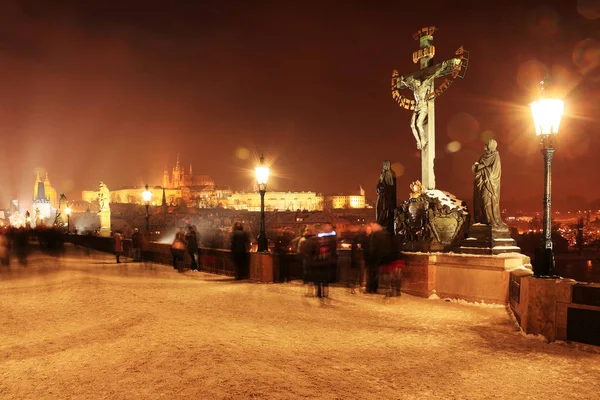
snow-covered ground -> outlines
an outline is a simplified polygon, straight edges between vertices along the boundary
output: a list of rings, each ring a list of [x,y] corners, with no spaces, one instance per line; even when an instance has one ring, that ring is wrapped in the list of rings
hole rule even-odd
[[[332,288],[328,302],[304,296],[307,288],[297,283],[276,285],[233,281],[229,278],[194,272],[179,273],[165,265],[115,264],[113,257],[95,252],[87,259],[72,252],[60,259],[38,255],[31,258],[29,266],[0,271],[0,399],[251,399],[485,399],[599,399],[600,351],[581,350],[567,344],[552,344],[520,334],[505,309],[417,298],[406,295],[396,298],[350,293],[344,288]]]

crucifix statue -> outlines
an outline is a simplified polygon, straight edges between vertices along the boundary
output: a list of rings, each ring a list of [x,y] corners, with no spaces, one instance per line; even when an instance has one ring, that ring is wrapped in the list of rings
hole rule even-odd
[[[435,153],[435,113],[434,100],[446,90],[457,77],[463,78],[468,64],[468,52],[461,47],[456,51],[456,57],[433,66],[432,60],[435,54],[435,48],[432,44],[435,27],[427,27],[420,30],[412,36],[420,42],[420,50],[413,52],[413,63],[420,62],[420,70],[405,76],[400,76],[398,71],[394,70],[392,76],[392,97],[403,107],[414,112],[411,121],[411,129],[417,143],[417,149],[421,150],[422,176],[421,181],[425,189],[435,189],[434,165]],[[414,99],[407,98],[400,94],[400,89],[410,89],[413,93]],[[447,77],[439,87],[435,89],[435,78]]]

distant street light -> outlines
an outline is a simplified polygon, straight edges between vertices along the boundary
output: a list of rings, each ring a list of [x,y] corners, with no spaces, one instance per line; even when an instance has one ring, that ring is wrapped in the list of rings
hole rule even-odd
[[[72,211],[70,207],[66,207],[65,210],[66,216],[67,214],[68,222],[67,229],[67,233],[70,233],[70,216]]]
[[[145,186],[145,191],[143,191],[142,196],[143,199],[145,203],[146,211],[146,216],[145,214],[146,222],[146,233],[149,233],[150,230],[149,225],[149,207],[151,200],[152,196],[152,192],[150,191],[149,190],[147,183]]]
[[[268,252],[268,242],[265,230],[265,221],[264,200],[265,192],[266,194],[267,183],[269,176],[269,168],[264,166],[264,157],[265,156],[261,155],[260,160],[260,165],[255,168],[256,177],[258,185],[261,198],[260,231],[257,240],[258,247],[257,252]]]
[[[562,100],[550,97],[549,89],[551,83],[548,75],[541,83],[541,99],[530,104],[537,136],[541,136],[542,151],[545,166],[544,187],[544,198],[543,205],[544,209],[543,218],[543,233],[541,241],[541,248],[536,249],[533,270],[535,277],[555,277],[555,269],[554,256],[552,247],[551,228],[551,165],[554,152],[553,143],[554,137],[558,132],[564,108],[564,103]]]

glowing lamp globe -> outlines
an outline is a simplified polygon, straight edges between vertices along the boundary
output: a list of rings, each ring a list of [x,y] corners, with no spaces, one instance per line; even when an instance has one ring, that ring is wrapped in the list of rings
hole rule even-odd
[[[146,184],[145,188],[146,190],[142,192],[142,197],[145,203],[149,204],[151,200],[152,196],[152,192],[148,190],[148,186]]]
[[[260,186],[266,186],[269,176],[269,168],[264,166],[264,158],[265,157],[261,156],[260,161],[260,166],[256,167],[255,170],[257,182]]]
[[[68,208],[65,208],[65,211],[66,215],[70,215],[72,211],[70,207],[66,207]]]
[[[544,135],[557,134],[560,126],[561,119],[564,109],[564,102],[558,99],[544,98],[530,104],[532,112],[536,133],[537,136]]]

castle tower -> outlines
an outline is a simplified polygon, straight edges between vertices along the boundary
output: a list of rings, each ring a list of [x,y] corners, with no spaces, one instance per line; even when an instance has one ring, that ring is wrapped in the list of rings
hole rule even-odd
[[[39,169],[36,173],[36,179],[34,183],[33,196],[33,198],[34,200],[38,198],[38,184],[42,181],[40,180]]]
[[[169,174],[167,170],[165,170],[163,176],[163,190],[166,187],[170,187],[169,176]]]
[[[45,185],[40,180],[37,187],[35,200],[45,200],[47,199],[45,193]],[[38,180],[39,178],[39,173],[38,175]]]
[[[172,181],[173,187],[176,188],[180,187],[182,183],[181,180],[179,156],[179,154],[177,155],[176,164],[174,168],[173,167]]]
[[[51,206],[54,208],[56,208],[58,204],[58,198],[56,190],[52,187],[50,182],[49,180],[48,173],[46,173],[46,176],[44,182],[44,190],[46,197],[50,202]]]

